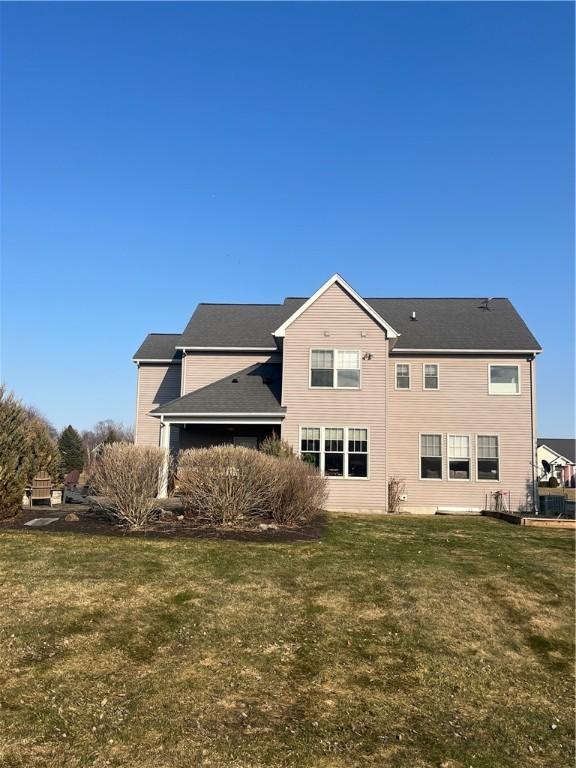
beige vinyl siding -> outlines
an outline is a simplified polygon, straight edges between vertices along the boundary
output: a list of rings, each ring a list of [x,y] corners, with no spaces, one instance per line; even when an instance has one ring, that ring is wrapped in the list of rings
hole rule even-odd
[[[181,374],[181,367],[179,363],[173,364],[155,364],[141,363],[138,368],[137,401],[137,410],[135,442],[141,445],[159,445],[160,425],[160,419],[148,415],[149,411],[180,396]]]
[[[513,509],[525,503],[527,494],[531,493],[533,453],[531,429],[530,364],[525,358],[416,356],[391,356],[387,394],[388,412],[388,435],[387,458],[389,476],[404,478],[408,498],[404,505],[407,510],[418,507],[459,506],[484,507],[486,494],[499,490],[509,491]],[[478,434],[499,436],[500,481],[477,481],[476,438]],[[443,463],[443,480],[420,480],[420,433],[442,435]],[[448,480],[448,434],[470,435],[470,456],[471,480]],[[521,393],[517,395],[488,395],[488,368],[489,364],[519,364]],[[395,390],[395,362],[409,363],[411,367],[411,390]],[[436,363],[439,367],[439,390],[423,390],[423,363]]]
[[[280,353],[258,352],[219,352],[189,352],[184,359],[182,378],[182,395],[188,394],[232,374],[257,363],[281,363],[281,357]]]
[[[387,342],[384,332],[375,322],[339,285],[334,284],[286,329],[283,354],[283,405],[288,408],[282,427],[282,436],[299,451],[299,430],[300,426],[367,427],[369,434],[369,479],[329,478],[328,510],[386,510],[386,467],[385,463],[386,431],[385,399],[387,359]],[[361,360],[361,389],[341,389],[309,388],[309,358],[311,349],[349,349],[372,354],[372,360]]]

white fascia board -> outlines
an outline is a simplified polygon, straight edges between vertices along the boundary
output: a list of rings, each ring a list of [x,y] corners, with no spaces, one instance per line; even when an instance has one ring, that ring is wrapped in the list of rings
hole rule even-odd
[[[452,349],[448,348],[434,349],[400,348],[394,347],[390,353],[392,355],[396,353],[409,354],[413,353],[422,354],[434,353],[445,354],[506,354],[510,355],[529,354],[540,354],[543,350],[517,350],[511,349],[507,350],[487,349]]]
[[[186,417],[190,416],[203,417],[218,417],[222,418],[233,417],[249,417],[253,418],[264,417],[274,417],[278,419],[283,419],[285,414],[280,413],[215,413],[193,412],[180,412],[178,413],[165,413],[159,414],[149,413],[148,415],[161,418],[170,417]]]
[[[397,338],[400,334],[393,329],[352,287],[339,275],[336,273],[327,281],[298,309],[272,334],[276,337],[284,337],[286,329],[301,315],[329,288],[336,283],[368,313],[375,321],[379,325],[386,330],[387,338]]]
[[[174,349],[185,351],[239,351],[237,352],[246,351],[256,351],[267,352],[278,351],[278,347],[219,347],[179,346]]]
[[[180,364],[181,360],[172,358],[168,359],[159,359],[153,358],[155,359],[132,358],[132,361],[139,364],[142,363],[169,363]]]

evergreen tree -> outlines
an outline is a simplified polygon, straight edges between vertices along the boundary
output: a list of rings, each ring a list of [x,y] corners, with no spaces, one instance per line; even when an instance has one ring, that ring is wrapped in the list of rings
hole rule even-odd
[[[16,515],[20,509],[28,478],[29,464],[29,451],[31,439],[26,412],[22,405],[12,394],[7,392],[4,386],[0,384],[0,519]]]
[[[62,431],[58,441],[58,445],[62,459],[62,471],[66,474],[75,469],[82,471],[84,464],[84,447],[82,439],[79,433],[70,425]]]

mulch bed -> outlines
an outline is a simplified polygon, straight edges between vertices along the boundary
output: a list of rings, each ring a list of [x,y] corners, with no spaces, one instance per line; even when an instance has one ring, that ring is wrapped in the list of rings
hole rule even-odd
[[[91,508],[86,504],[65,504],[51,507],[47,505],[36,505],[32,510],[24,507],[16,517],[0,522],[0,532],[7,530],[18,530],[24,533],[34,534],[53,533],[71,533],[153,539],[201,539],[234,540],[252,542],[283,542],[309,540],[316,540],[322,537],[326,517],[320,513],[305,526],[300,528],[281,528],[261,530],[257,528],[231,529],[212,526],[201,526],[194,522],[186,519],[155,520],[145,531],[131,531],[109,520],[101,510]],[[30,527],[23,525],[28,521],[44,517],[58,517],[56,521],[44,527]],[[164,506],[177,514],[183,514],[178,500],[170,500]],[[80,518],[76,521],[67,521],[64,516],[73,511]]]

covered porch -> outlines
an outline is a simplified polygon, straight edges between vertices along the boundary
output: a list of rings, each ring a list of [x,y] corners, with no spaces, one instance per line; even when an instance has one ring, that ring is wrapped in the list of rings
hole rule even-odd
[[[280,426],[285,415],[285,409],[281,404],[281,366],[277,364],[256,364],[197,390],[193,391],[152,411],[151,415],[161,419],[160,444],[166,454],[166,469],[170,453],[189,448],[198,448],[230,443],[256,449],[269,434],[280,434]],[[167,472],[163,472],[160,487],[159,497],[167,496]]]
[[[158,498],[166,498],[168,493],[168,463],[171,456],[176,456],[179,451],[196,448],[205,448],[218,445],[231,444],[257,450],[265,438],[272,435],[281,436],[281,418],[269,416],[258,419],[252,418],[231,418],[227,421],[202,419],[195,417],[180,417],[175,420],[161,419],[160,444],[165,451],[165,470],[161,475]]]

